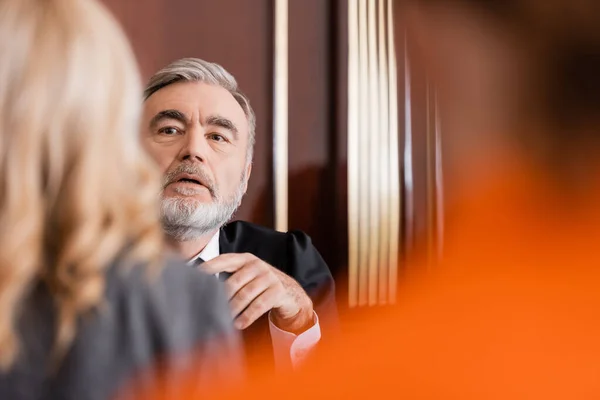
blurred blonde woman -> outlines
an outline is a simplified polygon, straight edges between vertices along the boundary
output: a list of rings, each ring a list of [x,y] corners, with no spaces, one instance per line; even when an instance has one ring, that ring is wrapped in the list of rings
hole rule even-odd
[[[120,28],[100,4],[90,0],[0,0],[0,399],[102,399],[112,397],[132,378],[147,377],[154,359],[159,357],[163,366],[183,366],[185,361],[177,356],[197,349],[211,359],[201,344],[211,338],[225,338],[210,350],[235,359],[237,345],[225,300],[215,280],[163,256],[163,243],[157,203],[161,180],[138,146],[138,117],[141,100],[141,86],[133,55]],[[218,365],[210,365],[211,372],[218,372]]]

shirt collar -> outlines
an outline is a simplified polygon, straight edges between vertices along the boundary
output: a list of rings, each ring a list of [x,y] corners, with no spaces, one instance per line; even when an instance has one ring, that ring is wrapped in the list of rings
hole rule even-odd
[[[203,250],[198,254],[190,259],[188,263],[193,263],[197,258],[201,258],[205,261],[209,261],[219,256],[220,255],[219,242],[219,238],[220,230],[217,231],[212,237]]]

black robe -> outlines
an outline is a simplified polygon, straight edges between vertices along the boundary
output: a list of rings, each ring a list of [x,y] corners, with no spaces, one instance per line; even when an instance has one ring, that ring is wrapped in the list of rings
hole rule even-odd
[[[314,308],[319,318],[322,336],[322,343],[330,335],[338,329],[338,318],[335,297],[335,284],[330,270],[312,243],[310,237],[301,231],[292,231],[284,233],[246,222],[237,221],[228,224],[221,229],[219,240],[220,254],[233,253],[250,253],[295,279],[302,287],[313,301]],[[255,363],[273,366],[273,356],[267,314],[265,314],[247,329],[243,333],[247,359],[250,367]]]

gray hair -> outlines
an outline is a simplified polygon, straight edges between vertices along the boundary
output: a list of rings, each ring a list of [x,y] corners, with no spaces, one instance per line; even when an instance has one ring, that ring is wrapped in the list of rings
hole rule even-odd
[[[239,90],[237,82],[233,76],[219,64],[209,62],[196,58],[183,58],[173,62],[159,71],[151,77],[144,91],[144,101],[148,99],[151,95],[163,88],[177,82],[201,82],[222,87],[232,94],[243,110],[248,121],[249,133],[248,153],[247,158],[249,163],[252,157],[255,140],[255,136],[256,118],[254,112],[246,95]]]

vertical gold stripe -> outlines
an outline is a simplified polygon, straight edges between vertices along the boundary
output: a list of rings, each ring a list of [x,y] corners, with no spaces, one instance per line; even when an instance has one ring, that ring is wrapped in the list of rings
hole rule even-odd
[[[400,170],[399,159],[397,69],[395,53],[392,0],[349,0],[348,19],[349,50],[348,57],[348,209],[349,231],[349,303],[351,307],[357,306],[394,303],[396,298],[398,272],[400,229]]]
[[[368,130],[363,133],[369,140],[369,186],[368,190],[369,198],[369,305],[377,305],[378,267],[379,221],[380,223],[379,206],[380,191],[379,186],[379,159],[380,147],[379,114],[378,74],[377,57],[377,29],[376,0],[368,0],[368,20],[367,24],[368,30],[368,84],[369,88],[368,95],[368,110],[369,114],[368,123]]]
[[[436,232],[437,228],[436,219],[436,184],[435,186],[436,164],[435,154],[436,148],[436,139],[435,135],[436,121],[436,115],[434,89],[428,80],[426,87],[426,158],[426,183],[427,219],[426,224],[427,234],[427,261],[430,266],[436,261],[436,237]]]
[[[359,23],[359,78],[360,82],[359,89],[359,160],[360,164],[359,169],[360,173],[359,184],[359,230],[360,234],[359,245],[359,305],[366,305],[368,302],[368,288],[369,238],[370,234],[369,223],[369,147],[370,139],[368,136],[369,127],[368,80],[368,55],[367,8],[367,0],[359,0],[359,7],[358,11]]]
[[[410,61],[408,51],[408,42],[406,32],[404,32],[404,50],[403,54],[404,74],[404,115],[405,119],[403,151],[403,171],[404,207],[405,242],[407,251],[411,251],[414,244],[414,224],[415,220],[414,203],[414,185],[413,162],[413,143],[412,138],[413,134],[412,127],[412,95]]]
[[[349,306],[354,307],[358,305],[359,273],[359,167],[360,157],[358,143],[359,116],[358,91],[359,87],[358,54],[358,0],[349,0],[348,5],[348,108],[348,156],[347,160],[348,170],[348,219],[349,249]]]
[[[443,180],[442,157],[441,129],[440,122],[440,118],[438,104],[437,92],[434,92],[435,122],[435,170],[436,198],[437,246],[437,256],[438,260],[441,259],[443,251],[444,227],[444,195]]]
[[[399,262],[400,224],[400,210],[401,206],[400,187],[399,150],[398,109],[397,72],[396,52],[395,47],[395,30],[393,18],[393,0],[387,0],[387,7],[388,35],[387,39],[388,49],[389,93],[389,130],[390,184],[390,227],[389,294],[390,303],[395,303],[397,295],[397,286]]]
[[[275,229],[284,232],[288,230],[288,0],[275,0],[275,14],[274,79],[274,128],[273,137],[275,200]]]
[[[389,267],[390,211],[390,192],[389,179],[390,175],[389,154],[389,103],[388,86],[389,88],[386,39],[386,0],[378,0],[378,10],[377,14],[378,28],[378,52],[379,96],[379,114],[377,118],[380,124],[379,144],[380,148],[379,161],[379,187],[380,191],[379,212],[380,225],[379,234],[379,277],[378,304],[387,304],[389,295]]]

